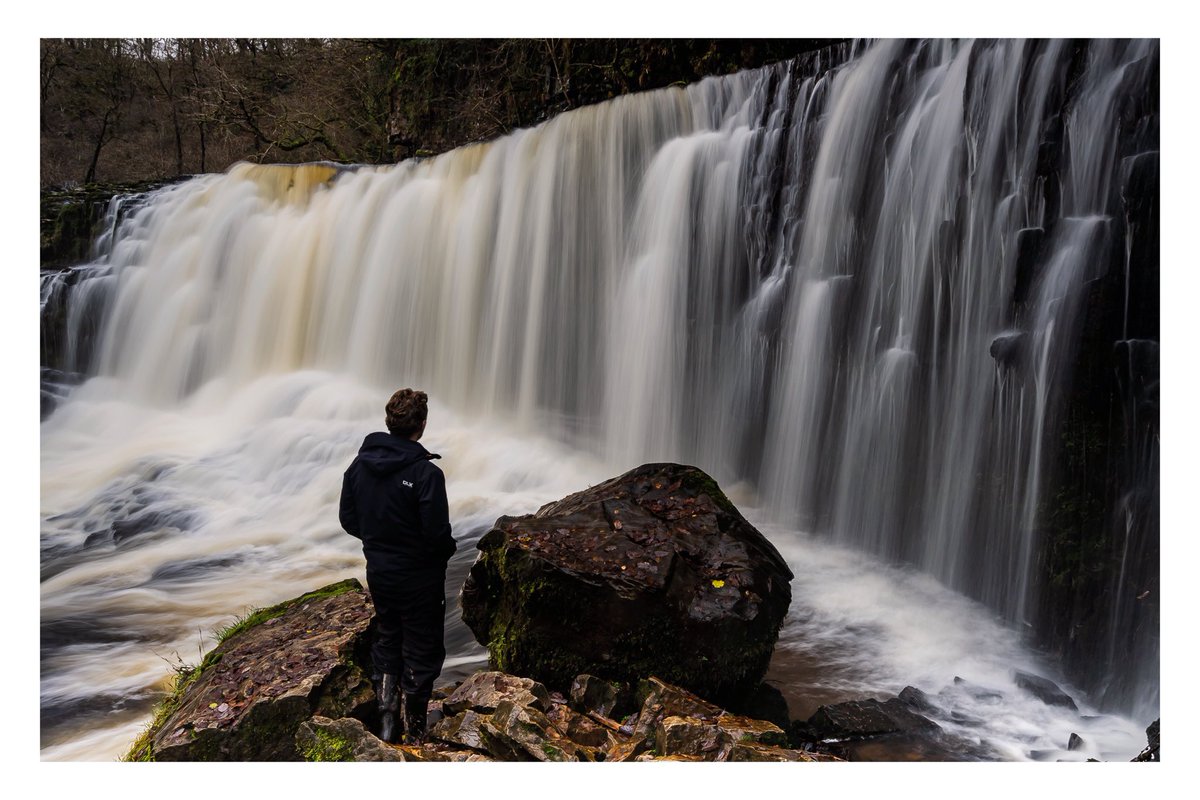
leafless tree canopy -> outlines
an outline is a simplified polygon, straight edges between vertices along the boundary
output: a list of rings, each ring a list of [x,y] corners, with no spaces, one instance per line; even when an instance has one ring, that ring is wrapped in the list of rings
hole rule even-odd
[[[385,41],[290,39],[46,39],[41,42],[41,124],[42,184],[46,186],[105,180],[137,180],[223,169],[236,160],[376,162],[392,159],[386,133],[394,44]]]
[[[266,39],[42,39],[41,44],[41,177],[43,187],[93,182],[136,181],[223,170],[235,161],[274,162],[333,161],[345,163],[391,163],[408,156],[434,153],[534,124],[558,112],[618,95],[756,66],[819,47],[829,40],[409,39]]]

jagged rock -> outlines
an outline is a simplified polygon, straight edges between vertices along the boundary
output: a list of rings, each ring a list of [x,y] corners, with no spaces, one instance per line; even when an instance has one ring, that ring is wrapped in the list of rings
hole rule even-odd
[[[543,507],[533,516],[501,517],[477,545],[480,551],[462,593],[463,618],[479,642],[487,646],[493,668],[530,676],[552,688],[566,689],[579,673],[628,682],[654,674],[723,704],[745,697],[764,677],[790,597],[791,572],[777,550],[745,520],[710,478],[699,469],[673,464],[649,464]]]
[[[612,717],[619,710],[632,704],[628,700],[629,690],[627,685],[605,680],[592,675],[580,674],[574,679],[569,691],[570,702],[573,709],[581,713],[593,711],[605,717]]]
[[[1147,735],[1148,745],[1141,753],[1131,760],[1137,762],[1156,762],[1160,761],[1160,720],[1156,719],[1146,730]]]
[[[478,713],[471,709],[466,709],[461,713],[444,718],[431,727],[429,734],[430,738],[471,748],[475,750],[487,751],[480,734],[480,726],[487,717]]]
[[[726,740],[716,724],[688,717],[667,716],[658,723],[655,738],[657,752],[663,755],[688,755],[701,757],[705,760],[716,760]]]
[[[1067,747],[1068,751],[1073,751],[1081,749],[1085,746],[1085,742],[1077,733],[1071,733]]]
[[[732,742],[753,742],[765,745],[782,746],[787,745],[787,736],[783,729],[771,722],[728,713],[723,713],[717,720],[717,727],[725,738]]]
[[[358,581],[351,578],[253,614],[203,659],[199,666],[181,679],[156,723],[134,744],[126,760],[281,761],[301,759],[295,740],[300,725],[314,715],[335,719],[352,716],[367,718],[372,713],[375,696],[370,681],[359,664],[366,663],[366,633],[374,607]]]
[[[623,762],[635,760],[638,756],[651,748],[651,742],[645,734],[635,734],[627,740],[610,745],[606,758],[606,762]]]
[[[534,707],[519,705],[510,700],[501,700],[495,711],[480,724],[480,735],[488,750],[493,756],[503,761],[579,761],[578,756],[572,743],[561,736],[547,717]]]
[[[667,715],[686,716],[707,720],[714,720],[724,713],[724,709],[683,688],[666,682],[656,677],[651,677],[639,683],[637,695],[641,698],[641,707],[644,713],[647,705],[660,704]]]
[[[863,737],[907,731],[936,730],[939,726],[932,721],[914,712],[902,700],[892,699],[885,702],[871,699],[821,706],[808,721],[821,737],[841,739],[852,737]]]
[[[468,709],[481,713],[491,714],[503,702],[507,701],[519,707],[530,706],[544,713],[551,708],[550,694],[543,684],[530,679],[493,671],[473,674],[453,691],[442,703],[444,713],[449,716],[456,715]]]
[[[915,687],[907,686],[899,693],[898,698],[903,701],[914,710],[923,714],[933,713],[938,710],[936,705],[931,701],[926,693]]]
[[[708,760],[725,760],[734,744],[740,742],[767,745],[787,745],[787,737],[784,730],[770,722],[733,714],[686,691],[652,677],[639,686],[639,694],[644,696],[642,707],[634,726],[634,738],[652,739],[655,752],[664,755],[692,755]]]
[[[726,761],[732,762],[795,762],[800,761],[811,762],[819,760],[809,754],[799,750],[791,749],[749,741],[738,741],[731,744]]]
[[[395,747],[384,742],[366,730],[361,721],[351,718],[330,719],[322,716],[315,716],[299,725],[295,739],[296,747],[304,761],[401,761],[406,760]]]
[[[546,716],[563,735],[575,743],[592,749],[606,749],[611,743],[611,735],[608,729],[597,723],[585,715],[578,713],[567,706],[556,704]]]
[[[1036,697],[1048,705],[1065,707],[1078,711],[1075,701],[1056,684],[1047,678],[1016,670],[1014,679],[1017,686]]]

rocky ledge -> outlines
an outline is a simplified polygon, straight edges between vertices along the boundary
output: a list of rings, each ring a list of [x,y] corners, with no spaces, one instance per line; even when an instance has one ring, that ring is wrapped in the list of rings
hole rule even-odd
[[[254,613],[219,634],[219,645],[207,654],[198,666],[179,670],[172,692],[161,702],[148,729],[136,741],[124,760],[241,761],[298,760],[294,733],[301,723],[316,715],[337,718],[354,715],[370,721],[376,699],[368,674],[368,627],[375,612],[359,581],[351,578]]]

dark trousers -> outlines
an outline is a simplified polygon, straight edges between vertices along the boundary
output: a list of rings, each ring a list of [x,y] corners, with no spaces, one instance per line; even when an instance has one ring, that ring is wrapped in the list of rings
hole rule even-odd
[[[403,576],[367,571],[368,584],[375,608],[375,637],[372,644],[372,658],[376,672],[400,675],[400,688],[405,694],[427,698],[431,695],[434,682],[440,674],[444,661],[445,575]]]

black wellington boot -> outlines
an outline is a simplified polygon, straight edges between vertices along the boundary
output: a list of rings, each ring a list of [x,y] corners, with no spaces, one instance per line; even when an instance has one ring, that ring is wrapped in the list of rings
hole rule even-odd
[[[399,676],[395,674],[384,673],[377,685],[378,705],[380,716],[380,737],[383,741],[391,743],[396,740],[396,727],[399,716]]]
[[[425,741],[426,733],[428,697],[422,697],[406,694],[404,698],[404,712],[406,732],[404,738],[405,744],[420,744]]]

